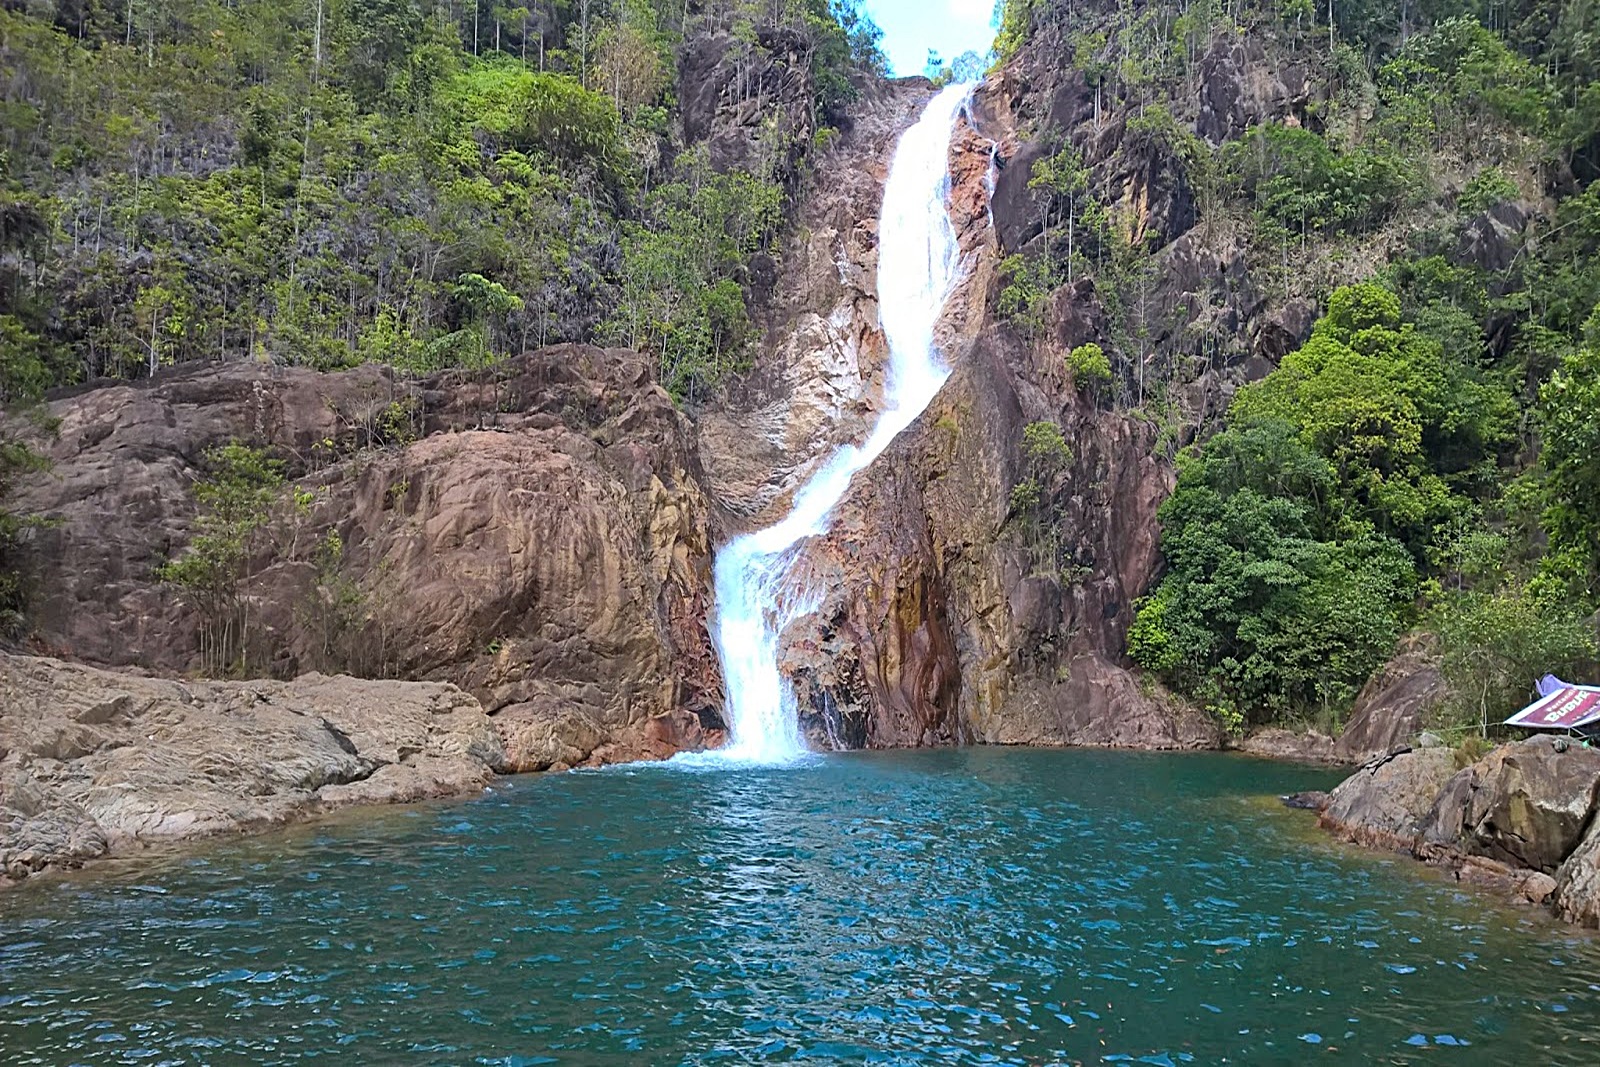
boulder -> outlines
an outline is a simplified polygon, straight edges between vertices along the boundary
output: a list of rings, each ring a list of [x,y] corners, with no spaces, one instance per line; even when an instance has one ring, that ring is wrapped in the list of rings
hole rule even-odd
[[[1328,806],[1320,817],[1320,825],[1346,839],[1375,848],[1410,850],[1443,785],[1455,771],[1453,753],[1447,749],[1420,749],[1404,751],[1369,761],[1332,791]]]
[[[1498,747],[1478,762],[1454,775],[1441,789],[1420,829],[1423,850],[1452,849],[1497,860],[1512,866],[1553,874],[1577,847],[1589,823],[1600,778],[1600,751],[1579,746],[1562,737],[1538,735],[1517,743]]]
[[[478,700],[452,685],[309,675],[290,682],[182,682],[141,677],[40,658],[0,655],[0,877],[15,880],[48,866],[74,866],[99,855],[161,841],[272,826],[349,804],[395,802],[460,793],[479,788],[506,763],[500,740]]]
[[[1422,728],[1428,714],[1447,693],[1447,686],[1439,670],[1436,653],[1421,644],[1411,641],[1369,679],[1357,697],[1349,717],[1335,747],[1335,757],[1342,761],[1356,762],[1383,755],[1407,744]]]
[[[1600,825],[1591,825],[1585,837],[1562,865],[1556,876],[1551,898],[1552,909],[1559,918],[1591,928],[1600,928]]]

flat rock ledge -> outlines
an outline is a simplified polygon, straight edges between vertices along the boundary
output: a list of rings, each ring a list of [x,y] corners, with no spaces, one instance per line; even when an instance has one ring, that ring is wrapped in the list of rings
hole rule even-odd
[[[75,867],[95,857],[193,837],[266,829],[351,805],[405,802],[475,791],[508,766],[501,738],[477,699],[453,685],[433,682],[376,681],[308,674],[293,681],[175,681],[113,672],[51,659],[0,654],[0,886],[49,867]]]
[[[1600,780],[1600,752],[1564,737],[1538,736],[1497,747],[1475,763],[1459,768],[1454,751],[1441,746],[1405,749],[1368,761],[1329,794],[1319,824],[1343,839],[1371,848],[1400,852],[1452,873],[1459,881],[1502,892],[1515,901],[1547,907],[1558,918],[1590,928],[1600,928],[1600,828],[1595,817]]]

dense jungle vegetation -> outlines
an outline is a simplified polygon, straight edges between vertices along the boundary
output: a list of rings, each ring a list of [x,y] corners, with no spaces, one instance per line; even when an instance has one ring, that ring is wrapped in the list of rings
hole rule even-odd
[[[1318,7],[1303,0],[1094,5],[1002,0],[996,49],[1003,61],[1041,66],[1045,50],[1064,55],[1093,91],[1094,123],[1030,131],[1061,147],[1030,172],[1044,234],[1009,259],[999,308],[1023,332],[1044,335],[1053,290],[1077,280],[1105,306],[1116,404],[1157,423],[1178,461],[1178,487],[1161,511],[1167,575],[1138,608],[1129,654],[1234,728],[1289,718],[1336,726],[1362,684],[1409,630],[1436,646],[1455,691],[1449,716],[1458,724],[1492,722],[1523,703],[1534,678],[1548,670],[1594,678],[1600,583],[1600,165],[1600,6],[1583,0],[1427,0],[1407,5],[1349,0]],[[1113,197],[1093,134],[1110,121],[1124,122],[1120,155],[1154,138],[1192,193],[1201,245],[1245,248],[1246,286],[1278,304],[1305,297],[1321,312],[1309,339],[1268,373],[1240,376],[1220,425],[1180,403],[1186,381],[1226,379],[1240,352],[1238,338],[1201,313],[1164,334],[1154,326],[1168,234],[1144,232]],[[1305,105],[1226,137],[1199,137],[1195,100],[1212,46],[1234,39],[1262,46],[1254,70],[1306,74]]]
[[[30,401],[52,386],[151,376],[188,361],[251,360],[334,369],[377,360],[407,373],[480,366],[532,346],[569,340],[625,344],[658,357],[661,381],[678,395],[693,394],[741,363],[750,340],[748,259],[771,242],[807,151],[796,126],[825,141],[862,74],[883,72],[877,29],[851,0],[531,0],[9,0],[0,6],[0,405]],[[722,37],[735,91],[757,93],[761,71],[791,71],[810,94],[808,122],[763,126],[755,166],[721,174],[682,130],[678,60],[688,42]],[[5,563],[22,519],[0,517],[0,611],[14,616],[22,594]],[[0,441],[0,489],[35,460],[15,444]]]

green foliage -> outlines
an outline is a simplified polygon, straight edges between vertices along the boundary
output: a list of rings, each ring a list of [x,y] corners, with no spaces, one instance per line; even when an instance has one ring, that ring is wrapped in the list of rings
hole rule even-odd
[[[269,520],[283,484],[282,464],[259,450],[236,442],[207,451],[205,458],[207,472],[192,488],[198,511],[187,551],[157,569],[160,580],[173,586],[201,615],[201,654],[205,671],[218,676],[234,671],[247,673],[250,647],[249,615],[242,591],[250,576],[252,556],[259,548],[256,535]]]
[[[1565,677],[1589,677],[1600,663],[1593,620],[1580,615],[1570,600],[1542,595],[1537,591],[1514,582],[1496,590],[1456,592],[1441,599],[1427,621],[1438,636],[1443,670],[1452,690],[1449,701],[1441,708],[1442,726],[1475,725],[1482,731],[1499,722],[1532,699],[1535,680],[1550,672]]]
[[[1238,391],[1226,429],[1180,462],[1179,486],[1160,512],[1169,574],[1141,608],[1130,639],[1130,655],[1210,704],[1257,721],[1349,701],[1373,668],[1385,658],[1407,621],[1419,579],[1419,565],[1470,506],[1451,486],[1456,474],[1490,458],[1509,430],[1510,401],[1502,386],[1482,376],[1472,361],[1447,360],[1439,344],[1402,319],[1397,295],[1370,283],[1335,290],[1309,341],[1262,381]]]
[[[661,226],[660,187],[696,184],[693,146],[674,143],[675,59],[687,36],[736,30],[745,70],[757,58],[811,76],[818,129],[834,121],[863,69],[883,70],[878,31],[856,0],[793,0],[686,8],[639,0],[539,8],[410,0],[188,0],[178,5],[13,3],[0,10],[5,138],[0,173],[0,322],[6,359],[25,356],[45,384],[148,376],[190,360],[254,360],[334,369],[379,359],[414,373],[487,362],[532,345],[598,339],[629,278],[624,260],[643,243],[629,228]],[[741,332],[743,273],[718,258],[700,317],[722,319],[709,332]],[[772,156],[794,163],[808,147],[773,141]],[[504,292],[486,305],[476,277]]]
[[[1457,16],[1440,21],[1431,32],[1412,37],[1395,57],[1379,71],[1380,92],[1390,109],[1400,140],[1418,144],[1437,144],[1453,139],[1469,146],[1476,145],[1488,115],[1534,133],[1546,123],[1550,104],[1544,77],[1526,58],[1513,52],[1500,37],[1470,17]]]
[[[1486,168],[1478,172],[1466,185],[1457,200],[1457,209],[1465,214],[1477,213],[1502,202],[1518,198],[1520,191],[1516,184],[1501,171],[1491,168]]]
[[[1584,605],[1593,605],[1600,596],[1600,346],[1587,346],[1569,354],[1540,390],[1536,414],[1541,439],[1540,468],[1541,523],[1550,541],[1541,576],[1546,584]]]
[[[1008,501],[1012,515],[1018,522],[1033,566],[1039,573],[1055,575],[1060,573],[1064,546],[1054,504],[1058,480],[1072,463],[1073,455],[1058,424],[1048,420],[1037,420],[1024,426],[1021,442],[1024,475],[1012,488]]]
[[[494,138],[502,149],[549,154],[554,160],[593,163],[603,177],[614,182],[622,180],[626,159],[618,134],[620,120],[610,97],[585,89],[575,77],[534,71],[507,56],[476,61],[440,86],[439,101],[459,126]]]
[[[1080,390],[1092,391],[1109,384],[1112,378],[1111,366],[1108,358],[1100,345],[1090,342],[1072,349],[1067,356],[1067,363],[1074,383]]]
[[[610,339],[658,356],[661,382],[677,396],[688,396],[743,364],[751,329],[743,291],[736,276],[750,255],[767,243],[780,217],[783,198],[780,187],[745,174],[714,174],[702,158],[688,163],[686,180],[661,186],[647,202],[648,221],[624,227],[623,280],[616,309],[604,330]]]
[[[1032,337],[1042,332],[1047,321],[1050,295],[1062,280],[1053,262],[1045,255],[1016,253],[1005,258],[999,266],[1002,285],[997,300],[997,309],[1001,317],[1010,321],[1026,335]]]
[[[1154,594],[1139,607],[1129,651],[1143,667],[1167,674],[1178,686],[1223,711],[1257,723],[1292,711],[1346,702],[1388,652],[1399,632],[1415,582],[1414,564],[1400,544],[1360,522],[1343,519],[1322,505],[1336,494],[1337,474],[1332,464],[1308,448],[1290,424],[1267,420],[1233,425],[1181,463],[1178,487],[1160,511],[1168,573]]]
[[[1415,546],[1425,541],[1433,525],[1450,514],[1452,503],[1445,475],[1491,454],[1509,431],[1510,403],[1502,385],[1481,379],[1473,365],[1447,362],[1439,344],[1400,320],[1400,302],[1394,294],[1373,284],[1343,287],[1330,295],[1327,315],[1317,323],[1307,344],[1289,356],[1265,380],[1240,390],[1231,413],[1235,421],[1277,420],[1296,427],[1303,444],[1331,462],[1337,473],[1338,501],[1353,520],[1369,522]]]
[[[1382,144],[1338,151],[1317,133],[1300,127],[1267,125],[1254,128],[1245,139],[1228,144],[1225,162],[1235,179],[1264,215],[1279,224],[1303,232],[1345,233],[1366,230],[1385,220],[1400,204],[1414,179],[1404,156]]]
[[[1035,421],[1025,426],[1023,437],[1023,452],[1029,463],[1036,467],[1051,471],[1057,470],[1071,461],[1071,452],[1058,425],[1049,421]]]
[[[1012,59],[1033,30],[1037,0],[996,0],[993,22],[996,29],[996,34],[992,47],[997,67]]]

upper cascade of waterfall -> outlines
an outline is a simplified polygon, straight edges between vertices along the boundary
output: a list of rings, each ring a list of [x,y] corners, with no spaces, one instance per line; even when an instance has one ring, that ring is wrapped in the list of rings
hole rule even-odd
[[[787,625],[817,609],[821,592],[804,587],[792,569],[805,540],[827,531],[832,511],[848,490],[852,477],[875,459],[929,404],[949,374],[934,345],[935,326],[962,271],[960,252],[946,206],[950,187],[948,157],[954,124],[974,88],[970,83],[946,87],[927,104],[917,122],[901,135],[893,157],[880,211],[878,281],[880,320],[890,348],[882,409],[865,441],[840,447],[797,491],[790,511],[779,523],[732,540],[716,554],[714,635],[723,669],[731,744],[712,756],[719,760],[765,763],[789,762],[806,752],[800,735],[794,691],[778,667],[780,637]]]

